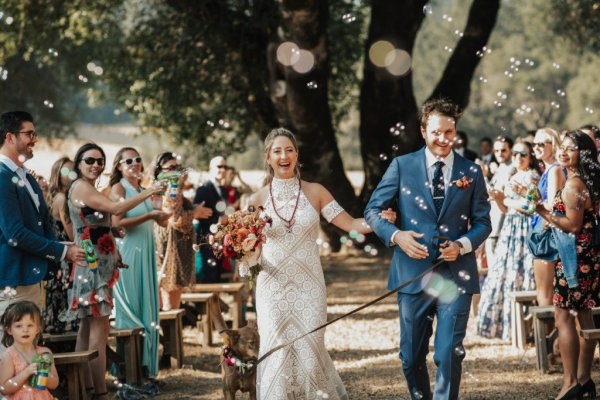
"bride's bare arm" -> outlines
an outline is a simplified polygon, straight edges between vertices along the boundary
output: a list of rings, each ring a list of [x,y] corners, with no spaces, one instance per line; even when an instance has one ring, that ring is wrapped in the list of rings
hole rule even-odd
[[[364,218],[354,218],[342,208],[335,200],[329,191],[321,185],[317,183],[303,183],[306,187],[305,193],[315,208],[331,223],[343,230],[348,232],[355,231],[363,234],[372,232],[372,230],[366,222]],[[391,210],[386,210],[379,214],[384,218],[393,223],[395,222],[396,214]]]

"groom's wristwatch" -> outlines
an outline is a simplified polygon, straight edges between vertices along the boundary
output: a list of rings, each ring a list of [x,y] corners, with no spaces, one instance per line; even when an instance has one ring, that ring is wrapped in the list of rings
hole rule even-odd
[[[455,241],[455,242],[459,247],[459,253],[461,256],[465,254],[465,250],[462,243],[459,241]]]

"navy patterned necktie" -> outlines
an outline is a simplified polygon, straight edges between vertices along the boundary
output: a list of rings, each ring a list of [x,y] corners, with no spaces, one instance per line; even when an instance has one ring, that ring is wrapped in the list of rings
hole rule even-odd
[[[439,215],[444,201],[445,193],[445,187],[443,174],[442,169],[445,164],[441,161],[437,161],[434,165],[435,167],[434,174],[432,182],[433,188],[433,199],[437,214]]]

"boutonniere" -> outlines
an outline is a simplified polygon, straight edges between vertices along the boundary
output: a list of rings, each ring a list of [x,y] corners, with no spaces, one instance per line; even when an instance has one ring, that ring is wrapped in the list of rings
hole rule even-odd
[[[462,176],[460,179],[450,182],[451,187],[453,185],[461,189],[468,189],[473,181],[473,179],[466,176]]]

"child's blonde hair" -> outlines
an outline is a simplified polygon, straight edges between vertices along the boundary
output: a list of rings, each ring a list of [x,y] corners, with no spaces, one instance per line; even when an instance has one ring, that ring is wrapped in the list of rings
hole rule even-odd
[[[9,305],[2,317],[1,323],[4,328],[4,331],[2,339],[2,343],[6,348],[12,345],[14,341],[13,337],[8,333],[7,328],[10,328],[12,324],[19,321],[24,317],[28,315],[37,322],[40,329],[39,335],[41,335],[42,327],[42,321],[41,312],[38,306],[34,303],[30,301],[19,301]],[[39,338],[35,338],[34,343],[36,343]]]

